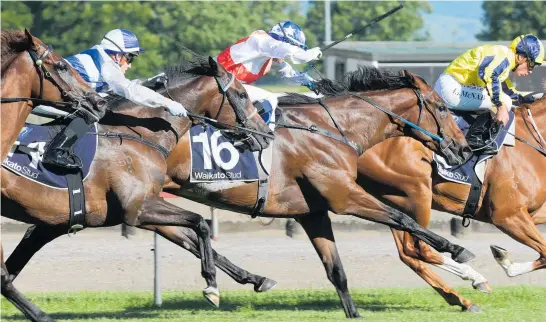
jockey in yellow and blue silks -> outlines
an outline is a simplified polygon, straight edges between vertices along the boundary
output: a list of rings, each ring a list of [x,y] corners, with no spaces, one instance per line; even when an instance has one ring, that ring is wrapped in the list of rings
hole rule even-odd
[[[519,36],[513,40],[509,47],[498,45],[485,45],[471,49],[456,58],[446,69],[435,84],[435,90],[451,109],[469,111],[491,111],[495,113],[494,119],[505,126],[509,119],[508,113],[512,106],[512,100],[522,101],[523,95],[515,89],[509,78],[509,73],[513,71],[516,76],[527,76],[531,74],[534,67],[544,63],[544,47],[540,40],[534,35],[529,34]]]

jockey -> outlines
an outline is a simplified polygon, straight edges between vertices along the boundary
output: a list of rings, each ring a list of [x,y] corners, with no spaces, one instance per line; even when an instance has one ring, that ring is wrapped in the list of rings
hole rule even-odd
[[[272,27],[269,33],[259,30],[252,32],[248,37],[242,38],[219,54],[216,59],[227,71],[233,73],[238,80],[242,82],[251,100],[260,102],[264,109],[261,113],[266,123],[273,120],[273,111],[277,104],[277,94],[272,93],[254,86],[248,85],[254,82],[269,72],[274,62],[279,64],[278,72],[285,78],[296,84],[309,86],[312,79],[306,73],[302,73],[294,69],[287,61],[297,64],[306,63],[320,58],[322,54],[319,47],[308,49],[305,43],[305,35],[298,25],[290,21],[283,21]]]
[[[525,96],[516,90],[508,77],[511,70],[517,76],[527,76],[531,74],[534,67],[543,64],[545,54],[543,45],[537,37],[531,34],[519,36],[512,41],[509,47],[498,45],[484,45],[467,51],[453,61],[435,83],[435,90],[451,109],[480,112],[491,111],[495,113],[494,121],[487,117],[481,118],[481,123],[477,120],[469,130],[467,137],[470,147],[476,150],[488,145],[498,132],[500,125],[505,126],[509,120],[509,113],[513,100],[518,103],[529,102],[533,100],[532,96]],[[491,126],[485,126],[486,122]]]
[[[141,85],[139,80],[130,81],[124,75],[135,58],[143,51],[140,47],[137,37],[130,31],[123,29],[115,29],[108,32],[99,44],[74,56],[65,58],[95,90],[100,93],[112,92],[138,104],[153,108],[165,107],[173,116],[187,116],[187,111],[180,103],[173,101]],[[80,160],[71,153],[71,148],[92,126],[93,122],[76,116],[49,144],[43,156],[42,163],[62,167],[74,169],[82,167]]]

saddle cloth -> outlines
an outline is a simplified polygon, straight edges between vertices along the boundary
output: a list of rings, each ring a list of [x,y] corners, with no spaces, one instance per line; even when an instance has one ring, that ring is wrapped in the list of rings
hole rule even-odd
[[[441,177],[448,181],[469,185],[471,185],[473,176],[476,175],[483,184],[488,159],[492,158],[495,154],[479,155],[473,155],[465,164],[457,166],[449,166],[445,159],[441,156],[435,153],[433,157],[436,170]],[[516,141],[512,135],[507,135],[508,133],[515,134],[514,111],[509,112],[510,119],[506,127],[509,131],[501,131],[495,141],[497,153],[503,145],[514,146]],[[457,111],[451,111],[454,118],[461,131],[466,135],[474,119],[475,114],[469,112]]]
[[[271,166],[271,144],[267,149],[260,152],[251,152],[247,150],[239,151],[227,137],[223,136],[220,130],[209,125],[205,126],[199,125],[191,127],[190,133],[191,169],[190,182],[194,183],[233,182],[249,182],[267,179]]]
[[[68,189],[68,184],[63,169],[50,169],[44,166],[41,161],[46,146],[56,134],[60,132],[65,125],[58,121],[54,121],[43,125],[38,125],[26,123],[6,159],[2,161],[2,166],[12,172],[33,181],[52,188],[61,189]],[[96,134],[96,124],[85,136],[78,141],[74,147],[74,153],[81,159],[83,166],[82,171],[82,175],[84,179],[88,176],[91,165],[97,149],[98,138]],[[25,151],[21,151],[18,147],[26,147]]]

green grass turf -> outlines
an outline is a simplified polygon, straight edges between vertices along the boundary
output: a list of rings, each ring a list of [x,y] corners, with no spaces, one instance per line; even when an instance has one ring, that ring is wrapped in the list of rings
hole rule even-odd
[[[220,309],[214,309],[205,302],[200,292],[167,291],[163,293],[163,306],[159,309],[152,307],[152,292],[88,292],[27,294],[32,301],[58,321],[227,321],[345,321],[335,290],[274,290],[269,293],[257,294],[250,291],[227,291],[222,293],[221,305]],[[497,287],[491,295],[479,293],[469,288],[458,289],[463,295],[472,300],[484,310],[482,314],[462,313],[458,307],[450,307],[431,288],[410,288],[364,289],[353,290],[352,294],[361,315],[368,321],[486,321],[490,322],[511,321],[546,321],[546,287]],[[23,316],[6,300],[2,297],[1,305],[2,311],[1,315],[2,321],[24,321]]]

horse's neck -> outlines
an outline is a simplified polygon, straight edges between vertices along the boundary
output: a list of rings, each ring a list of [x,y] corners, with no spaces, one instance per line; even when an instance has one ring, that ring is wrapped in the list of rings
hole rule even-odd
[[[99,132],[113,132],[124,133],[134,135],[160,145],[170,151],[174,148],[177,142],[187,131],[190,125],[190,121],[186,118],[176,117],[171,115],[162,108],[151,108],[140,106],[128,101],[118,108],[114,109],[111,114],[106,116],[99,127]]]
[[[390,117],[385,113],[361,99],[354,97],[349,104],[332,109],[334,117],[346,135],[350,137],[364,149],[368,148],[388,138],[402,135],[396,124],[392,123]],[[408,96],[404,95],[400,95],[396,97],[386,96],[384,92],[376,92],[361,93],[358,95],[365,95],[380,106],[396,114],[403,116],[409,104]],[[328,124],[332,124],[330,120],[327,120]],[[390,107],[397,107],[394,110]]]
[[[1,150],[1,159],[4,159],[17,138],[24,124],[32,109],[26,102],[20,102],[16,103],[7,103],[1,104],[1,141],[2,145]],[[32,71],[24,64],[19,64],[15,67],[5,71],[2,75],[1,96],[3,98],[30,97],[32,92]],[[12,63],[16,63],[15,59]]]

